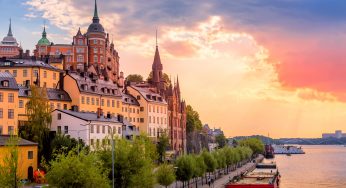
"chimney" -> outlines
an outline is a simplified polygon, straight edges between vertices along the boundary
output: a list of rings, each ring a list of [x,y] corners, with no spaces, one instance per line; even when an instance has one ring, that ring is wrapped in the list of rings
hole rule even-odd
[[[101,118],[99,117],[103,116],[103,112],[101,108],[98,108],[97,111],[97,118]]]
[[[64,90],[64,73],[62,72],[60,73],[59,74],[59,88],[60,90]]]

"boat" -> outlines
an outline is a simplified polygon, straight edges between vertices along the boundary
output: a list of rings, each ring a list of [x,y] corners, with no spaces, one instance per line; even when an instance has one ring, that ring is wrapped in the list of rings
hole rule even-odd
[[[274,158],[274,149],[271,144],[266,144],[265,147],[265,158],[269,159]]]
[[[286,145],[272,145],[272,146],[274,150],[274,154],[305,154],[305,153],[301,147]]]
[[[257,164],[255,169],[242,175],[241,177],[237,177],[225,185],[225,188],[279,188],[280,180],[281,177],[277,168],[276,163],[272,162],[273,163],[261,163]]]

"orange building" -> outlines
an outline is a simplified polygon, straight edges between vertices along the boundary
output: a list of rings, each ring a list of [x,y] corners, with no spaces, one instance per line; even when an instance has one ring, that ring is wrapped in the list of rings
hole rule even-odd
[[[103,27],[98,16],[97,4],[95,0],[95,6],[93,19],[91,24],[90,24],[86,33],[82,34],[79,27],[76,35],[73,38],[72,44],[54,44],[48,40],[46,31],[44,26],[42,37],[38,42],[34,51],[35,58],[42,58],[40,59],[49,58],[55,56],[62,55],[64,64],[63,69],[66,70],[84,70],[84,67],[88,67],[92,65],[97,69],[105,69],[105,76],[117,84],[120,77],[119,72],[119,56],[117,52],[114,47],[114,43],[110,41],[109,34],[105,32]]]
[[[12,57],[19,56],[21,48],[17,42],[16,38],[13,37],[11,23],[11,19],[10,21],[9,28],[7,36],[6,35],[0,43],[0,57]]]

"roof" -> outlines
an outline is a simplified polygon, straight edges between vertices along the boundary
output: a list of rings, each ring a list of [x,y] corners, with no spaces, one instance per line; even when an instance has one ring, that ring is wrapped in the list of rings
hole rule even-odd
[[[89,26],[87,32],[87,33],[94,32],[99,32],[104,33],[104,29],[102,25],[99,22],[100,20],[98,16],[97,5],[97,4],[96,0],[95,1],[94,15],[92,21],[93,21]]]
[[[66,101],[72,101],[69,95],[66,91],[53,88],[48,88],[46,89],[47,95],[49,100]],[[30,97],[29,92],[30,90],[31,89],[24,86],[19,86],[19,97]]]
[[[112,82],[113,81],[108,80],[108,81],[96,78],[98,76],[86,73],[80,73],[83,74],[87,74],[84,76],[79,75],[81,74],[73,73],[69,73],[68,75],[75,79],[79,88],[80,92],[94,94],[108,96],[121,97],[121,92],[117,85]]]
[[[38,144],[34,142],[31,142],[31,141],[20,138],[19,137],[19,141],[18,145],[21,146],[37,146]],[[7,142],[11,136],[9,135],[0,135],[0,146],[4,146],[8,143]]]
[[[116,123],[120,123],[117,117],[107,118],[106,118],[103,116],[102,115],[99,119],[97,116],[97,113],[89,112],[80,112],[68,110],[64,110],[56,109],[52,112],[57,111],[59,111],[64,113],[75,117],[86,121],[92,121],[107,122]]]
[[[0,67],[39,67],[56,71],[62,72],[64,71],[53,66],[42,61],[37,60],[25,59],[7,59],[3,61],[0,61]]]
[[[12,75],[13,74],[11,74],[7,72],[0,72],[0,89],[18,89],[18,87],[17,83],[15,79]],[[8,81],[8,86],[4,86],[3,83],[3,81]]]
[[[136,98],[129,94],[122,93],[122,102],[128,104],[133,105],[140,106],[140,105],[137,100]]]
[[[145,88],[134,86],[128,86],[131,87],[136,90],[142,95],[144,99],[150,102],[155,102],[167,104],[167,103],[163,97],[159,94],[155,92],[150,88]]]
[[[11,18],[10,21],[9,28],[7,36],[4,37],[1,43],[2,45],[6,45],[17,46],[18,44],[16,38],[13,37],[11,23]]]

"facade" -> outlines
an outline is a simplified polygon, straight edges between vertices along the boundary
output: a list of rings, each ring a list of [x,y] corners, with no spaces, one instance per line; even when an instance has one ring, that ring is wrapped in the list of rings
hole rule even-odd
[[[85,67],[94,66],[97,71],[102,71],[104,76],[108,79],[118,84],[118,81],[120,77],[119,68],[119,57],[118,53],[115,49],[114,44],[110,39],[108,33],[106,33],[102,25],[98,16],[97,4],[95,0],[95,6],[93,19],[91,24],[90,24],[86,33],[82,34],[79,28],[76,34],[73,38],[72,44],[54,44],[48,40],[46,31],[44,26],[42,37],[38,42],[34,51],[35,58],[41,58],[41,59],[62,55],[64,64],[62,69],[66,70],[70,70],[74,71],[76,70],[83,71]]]
[[[158,94],[153,90],[146,88],[134,86],[129,86],[126,88],[126,92],[135,97],[138,102],[140,106],[139,112],[141,115],[139,124],[139,128],[140,132],[146,133],[148,136],[154,140],[156,140],[160,135],[168,130],[168,108],[167,103],[162,96]]]
[[[54,131],[58,134],[62,134],[69,135],[73,138],[83,140],[84,143],[89,146],[93,149],[110,144],[110,140],[112,136],[120,138],[122,137],[123,124],[120,116],[114,117],[108,116],[104,116],[100,109],[97,113],[89,112],[82,112],[67,110],[57,110],[52,111],[52,118],[51,131]]]
[[[4,72],[0,72],[0,135],[4,135],[17,134],[18,128],[18,97],[19,89],[17,85],[17,83],[15,79],[10,73]]]
[[[18,173],[20,179],[26,179],[33,180],[33,173],[36,169],[37,171],[38,157],[38,144],[24,139],[19,139],[18,146],[18,169],[17,173]],[[7,157],[9,157],[10,149],[7,145],[10,137],[9,135],[0,135],[0,164],[4,162],[2,161]]]
[[[12,57],[19,56],[21,50],[22,50],[17,41],[15,37],[13,37],[11,22],[11,19],[10,21],[9,28],[7,36],[6,35],[0,43],[0,58],[3,57]]]
[[[346,137],[346,133],[342,133],[342,131],[340,130],[336,130],[335,133],[324,133],[322,134],[322,138],[341,138]]]

